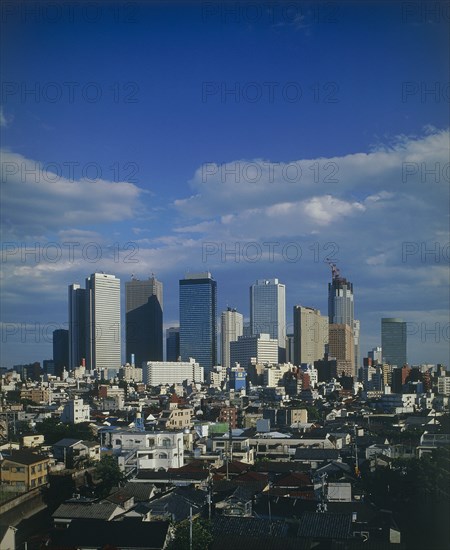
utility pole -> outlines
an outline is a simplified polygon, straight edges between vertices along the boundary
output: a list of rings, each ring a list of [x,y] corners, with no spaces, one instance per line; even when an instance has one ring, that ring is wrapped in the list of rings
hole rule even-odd
[[[192,509],[192,505],[190,508],[190,528],[189,532],[190,542],[190,550],[192,550],[193,546],[193,528]]]

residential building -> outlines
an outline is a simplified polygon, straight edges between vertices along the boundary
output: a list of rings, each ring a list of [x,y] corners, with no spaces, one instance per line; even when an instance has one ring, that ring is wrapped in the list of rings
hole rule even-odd
[[[403,367],[407,362],[407,342],[406,323],[400,318],[381,318],[381,344],[383,357],[383,361],[392,365]]]
[[[180,354],[182,362],[194,358],[204,370],[208,376],[213,366],[217,364],[217,329],[216,322],[217,300],[217,284],[209,272],[187,274],[179,283],[180,338]]]
[[[140,366],[143,362],[152,360],[163,361],[163,284],[153,276],[146,280],[139,280],[134,277],[125,283],[126,336],[126,360],[130,362],[133,355],[135,358],[135,364]]]
[[[191,357],[188,361],[166,362],[149,361],[143,364],[143,379],[144,383],[150,386],[181,384],[186,381],[188,384],[193,382],[200,383],[204,383],[204,368],[196,361]]]
[[[221,349],[222,359],[221,363],[224,368],[230,368],[231,364],[230,357],[230,343],[238,340],[238,337],[243,335],[243,315],[234,308],[228,307],[226,311],[222,312],[221,317]]]
[[[48,480],[48,467],[51,460],[46,456],[33,453],[27,450],[17,450],[11,452],[10,456],[6,456],[1,464],[1,483],[6,490],[17,491],[27,491],[45,485]]]
[[[286,336],[285,285],[280,283],[278,278],[257,280],[250,288],[250,324],[253,337],[263,333],[269,334],[271,339],[276,339],[278,343],[278,356],[277,361],[284,362],[286,357]]]
[[[309,307],[305,307],[300,305],[296,305],[293,312],[294,326],[294,357],[293,364],[299,366],[303,363],[311,363],[324,358],[325,347],[328,343],[328,318],[321,315],[320,310]]]
[[[63,422],[75,424],[79,423],[88,422],[90,421],[90,408],[89,404],[84,404],[83,399],[74,399],[67,402],[64,407],[63,411],[61,415],[61,421]]]

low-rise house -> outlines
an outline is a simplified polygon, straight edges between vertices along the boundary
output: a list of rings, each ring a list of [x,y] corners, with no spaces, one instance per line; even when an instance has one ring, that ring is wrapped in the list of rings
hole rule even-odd
[[[47,456],[33,453],[27,450],[12,451],[8,456],[6,456],[1,464],[1,480],[2,484],[6,490],[17,491],[27,491],[45,485],[48,480],[48,469],[50,460]]]
[[[22,447],[33,448],[31,447],[36,447],[40,446],[44,444],[44,435],[40,434],[36,434],[32,433],[34,434],[24,434],[21,439],[22,439]]]
[[[88,462],[96,462],[100,460],[100,446],[98,443],[91,441],[86,441],[68,438],[64,438],[53,445],[53,454],[56,460],[64,462],[65,465],[70,468],[76,468]]]
[[[78,497],[69,500],[60,505],[52,515],[55,526],[61,526],[66,527],[74,520],[82,519],[110,521],[117,516],[125,512],[124,508],[119,504],[105,500],[103,501],[96,501],[93,499]]]

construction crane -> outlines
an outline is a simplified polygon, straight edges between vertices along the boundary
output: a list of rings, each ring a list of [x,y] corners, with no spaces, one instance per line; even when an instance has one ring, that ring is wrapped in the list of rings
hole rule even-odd
[[[336,279],[339,278],[340,274],[340,271],[338,267],[332,262],[331,262],[329,258],[326,258],[326,261],[331,268],[332,272],[332,279]]]

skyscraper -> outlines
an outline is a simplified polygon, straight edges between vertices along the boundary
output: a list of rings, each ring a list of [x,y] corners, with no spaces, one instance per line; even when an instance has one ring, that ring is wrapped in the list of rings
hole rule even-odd
[[[166,361],[170,362],[177,361],[180,355],[180,332],[179,327],[169,327],[166,331]]]
[[[130,362],[132,353],[135,357],[135,364],[140,368],[145,361],[163,361],[163,284],[153,276],[147,280],[139,280],[135,278],[125,283],[126,335],[126,360]]]
[[[352,332],[354,341],[354,360],[357,368],[359,365],[359,341],[360,325],[359,321],[354,319],[354,305],[353,284],[345,278],[341,276],[338,268],[333,264],[331,264],[332,270],[332,282],[328,284],[328,310],[329,324],[345,324],[349,326]]]
[[[68,289],[69,319],[69,368],[72,370],[80,366],[87,355],[86,340],[86,290],[81,288],[79,284],[71,284]]]
[[[329,343],[328,347],[329,351],[329,356],[337,359],[337,373],[339,377],[343,373],[347,376],[355,377],[356,373],[354,357],[354,346],[353,333],[350,326],[346,324],[329,324]]]
[[[407,362],[407,342],[406,323],[400,318],[381,318],[381,344],[383,361],[392,365],[396,365],[399,367],[403,367]]]
[[[227,310],[222,312],[221,317],[221,353],[222,359],[221,363],[223,367],[228,368],[230,367],[230,342],[237,341],[238,337],[243,335],[243,315],[239,313],[236,309],[228,307]]]
[[[53,332],[53,352],[54,372],[57,376],[61,376],[64,368],[69,369],[69,331],[64,329],[58,329]]]
[[[217,302],[217,284],[209,272],[187,274],[185,278],[179,281],[180,342],[180,355],[182,361],[189,361],[189,358],[194,358],[205,370],[205,376],[207,377],[211,369],[217,362],[217,324],[216,320]]]
[[[280,283],[277,278],[268,280],[258,280],[250,288],[250,322],[252,335],[257,335],[263,333],[267,334],[278,341],[279,353],[279,362],[285,362],[286,330],[285,291],[285,285]]]
[[[321,315],[320,311],[313,308],[296,305],[294,308],[293,318],[294,322],[294,358],[293,362],[297,367],[304,363],[312,363],[324,357],[325,350],[325,346],[328,342],[328,318]]]
[[[86,329],[87,365],[88,370],[97,369],[119,369],[121,365],[121,333],[120,300],[120,280],[113,275],[101,273],[95,273],[86,279],[86,312],[87,324]]]

